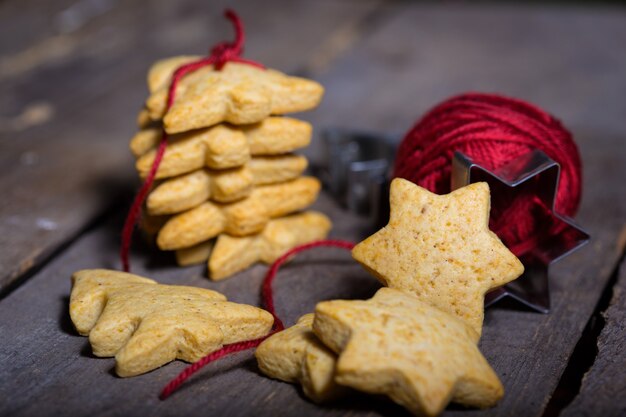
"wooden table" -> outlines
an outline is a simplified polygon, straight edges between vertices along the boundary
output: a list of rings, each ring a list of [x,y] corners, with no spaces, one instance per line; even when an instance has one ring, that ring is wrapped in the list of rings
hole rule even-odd
[[[552,312],[544,316],[507,303],[487,310],[481,348],[505,384],[506,396],[496,408],[482,412],[451,408],[445,415],[504,416],[617,416],[626,414],[626,267],[620,270],[626,239],[626,10],[614,6],[516,5],[425,4],[371,0],[228,2],[242,15],[248,32],[247,56],[284,71],[316,78],[328,88],[322,107],[304,116],[320,130],[333,126],[402,133],[427,109],[449,95],[469,90],[499,92],[532,101],[560,117],[574,133],[584,160],[584,200],[577,219],[594,237],[585,248],[557,264],[551,270]],[[0,289],[0,415],[77,415],[393,415],[404,412],[384,399],[356,396],[334,405],[319,407],[307,401],[296,387],[262,377],[250,352],[241,353],[207,367],[165,403],[156,399],[160,388],[186,365],[179,361],[140,377],[121,379],[112,374],[113,360],[93,358],[87,339],[74,332],[67,311],[71,273],[82,268],[117,268],[121,221],[138,183],[126,143],[135,130],[134,117],[146,94],[144,79],[149,64],[158,58],[185,53],[200,53],[232,33],[220,14],[226,2],[186,0],[180,2],[97,0],[0,1]],[[290,323],[325,298],[368,298],[379,285],[344,252],[321,250],[303,255],[283,269],[276,284],[278,312]],[[259,266],[217,285],[206,279],[204,267],[176,268],[171,256],[155,253],[137,242],[132,257],[134,271],[165,282],[216,288],[234,301],[259,304],[259,286],[266,268]],[[333,236],[358,240],[363,234],[363,221],[341,209],[325,194],[316,206],[334,218]],[[306,153],[315,164],[321,159],[318,139]]]

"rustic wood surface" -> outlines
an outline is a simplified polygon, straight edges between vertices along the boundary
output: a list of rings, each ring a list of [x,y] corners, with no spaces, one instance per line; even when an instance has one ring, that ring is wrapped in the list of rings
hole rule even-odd
[[[613,288],[611,301],[608,310],[603,314],[605,323],[597,343],[598,354],[592,367],[583,379],[580,393],[561,415],[565,417],[580,416],[593,416],[616,417],[626,415],[626,378],[623,373],[626,368],[626,261],[623,260],[620,266],[618,281]]]
[[[248,31],[247,56],[292,73],[305,74],[321,81],[328,90],[321,108],[303,116],[313,122],[318,130],[333,126],[402,133],[429,107],[450,95],[469,90],[496,91],[530,100],[562,118],[575,134],[584,161],[584,197],[578,220],[594,238],[585,249],[559,262],[551,271],[552,311],[547,316],[529,312],[513,304],[501,304],[487,311],[481,348],[504,383],[507,393],[497,408],[480,412],[451,408],[445,414],[524,416],[577,415],[623,415],[626,380],[624,369],[624,272],[618,281],[611,279],[623,254],[626,231],[626,126],[625,74],[626,10],[613,7],[481,5],[448,4],[444,6],[403,2],[320,1],[264,2],[263,9],[243,0],[231,3],[244,17]],[[113,360],[93,358],[87,340],[74,334],[67,312],[69,277],[76,269],[99,267],[118,268],[119,229],[124,209],[136,184],[126,143],[134,129],[134,115],[145,94],[144,73],[151,60],[179,53],[201,51],[230,32],[218,13],[224,6],[189,0],[181,2],[54,1],[48,3],[0,1],[0,189],[5,193],[0,209],[0,289],[14,282],[0,302],[0,415],[212,415],[323,415],[398,415],[404,412],[385,399],[357,396],[331,406],[317,407],[306,400],[294,386],[262,378],[250,353],[241,353],[206,368],[165,403],[155,398],[160,388],[186,365],[178,362],[137,378],[121,379],[113,376]],[[302,255],[283,269],[276,285],[278,312],[290,323],[325,298],[368,298],[379,284],[342,252],[323,249]],[[206,280],[204,267],[175,268],[172,258],[138,244],[132,256],[134,270],[163,282],[205,286],[224,292],[233,301],[259,304],[259,285],[266,269],[260,265],[218,285]],[[574,366],[572,353],[596,315],[603,314],[601,299],[613,290],[614,294],[598,344],[598,353],[579,390],[567,394],[575,400],[556,409],[551,404],[552,392],[564,391],[563,371]],[[358,240],[367,232],[364,221],[341,210],[324,194],[317,206],[335,220],[334,237]],[[307,152],[314,162],[322,161],[318,140]],[[80,11],[89,18],[71,17]]]

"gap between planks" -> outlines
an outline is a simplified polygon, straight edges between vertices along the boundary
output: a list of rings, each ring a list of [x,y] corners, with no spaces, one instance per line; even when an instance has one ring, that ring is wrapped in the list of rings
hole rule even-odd
[[[559,381],[545,409],[542,417],[558,417],[580,394],[584,378],[593,367],[599,355],[599,339],[607,324],[606,315],[614,298],[616,288],[620,274],[625,272],[624,261],[626,257],[626,224],[622,229],[618,241],[618,249],[619,255],[612,273],[604,288],[592,315],[591,315]]]
[[[602,315],[605,324],[597,341],[598,354],[592,366],[584,376],[579,394],[560,414],[564,417],[593,417],[597,416],[610,417],[623,417],[626,413],[626,376],[623,371],[626,367],[626,257],[623,257],[617,280],[608,309]]]

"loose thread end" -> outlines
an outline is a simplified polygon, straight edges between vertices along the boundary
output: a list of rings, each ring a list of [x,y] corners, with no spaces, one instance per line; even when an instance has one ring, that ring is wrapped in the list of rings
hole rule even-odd
[[[267,336],[252,340],[230,344],[217,351],[213,352],[194,363],[189,366],[165,386],[159,395],[159,400],[165,400],[179,388],[185,381],[202,368],[208,364],[230,354],[250,349],[256,347],[272,335],[285,329],[283,322],[278,316],[275,311],[273,300],[272,287],[272,283],[281,265],[287,260],[298,253],[317,247],[335,247],[350,250],[356,245],[352,242],[341,240],[321,240],[295,247],[288,251],[274,262],[268,270],[263,282],[262,289],[263,304],[274,318],[274,323],[272,331]]]
[[[261,344],[267,338],[279,330],[273,330],[271,333],[263,337],[257,339],[229,344],[197,361],[185,369],[165,386],[159,395],[159,400],[164,400],[171,396],[183,383],[202,368],[208,364],[231,354],[254,348]]]

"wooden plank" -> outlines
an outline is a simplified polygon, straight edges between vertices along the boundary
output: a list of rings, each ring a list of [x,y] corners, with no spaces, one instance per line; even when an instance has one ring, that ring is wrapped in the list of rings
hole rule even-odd
[[[276,0],[265,3],[261,9],[246,1],[213,3],[210,8],[200,1],[190,0],[182,2],[113,2],[110,9],[69,34],[51,35],[70,45],[62,56],[38,56],[48,50],[47,39],[34,40],[32,45],[26,46],[32,68],[0,77],[0,148],[0,188],[3,192],[3,202],[0,206],[0,270],[0,290],[39,263],[63,243],[71,239],[100,213],[120,201],[127,201],[136,183],[127,143],[134,130],[135,115],[145,96],[145,73],[150,64],[158,58],[183,53],[203,53],[211,45],[233,34],[220,12],[228,5],[239,11],[247,26],[249,57],[290,72],[303,68],[312,53],[325,48],[325,39],[331,41],[337,31],[370,13],[378,1],[316,2],[299,1],[286,3]],[[7,37],[19,37],[39,15],[26,13],[19,26],[0,24]],[[24,51],[17,51],[12,55],[3,57],[2,63],[16,62],[23,58]],[[9,13],[0,14],[4,22],[12,19]],[[5,33],[8,27],[18,33]]]
[[[605,324],[597,343],[598,353],[591,368],[584,377],[579,394],[570,405],[565,408],[560,415],[564,417],[585,416],[595,416],[616,417],[626,415],[626,377],[624,373],[626,366],[626,261],[622,261],[617,282],[613,289],[613,296],[608,309],[603,313]]]
[[[454,4],[455,7],[414,3],[397,5],[387,12],[388,19],[363,42],[336,61],[331,71],[321,74],[318,79],[328,88],[325,101],[318,110],[306,116],[321,129],[328,126],[356,127],[367,130],[380,130],[403,133],[426,111],[441,100],[466,91],[498,92],[528,100],[552,112],[574,131],[601,132],[617,135],[626,135],[626,126],[623,122],[626,106],[622,96],[623,74],[626,67],[626,54],[614,53],[626,43],[626,10],[618,7],[567,7],[563,4],[535,6],[516,4]],[[313,146],[308,155],[317,161],[322,158],[320,148]]]

